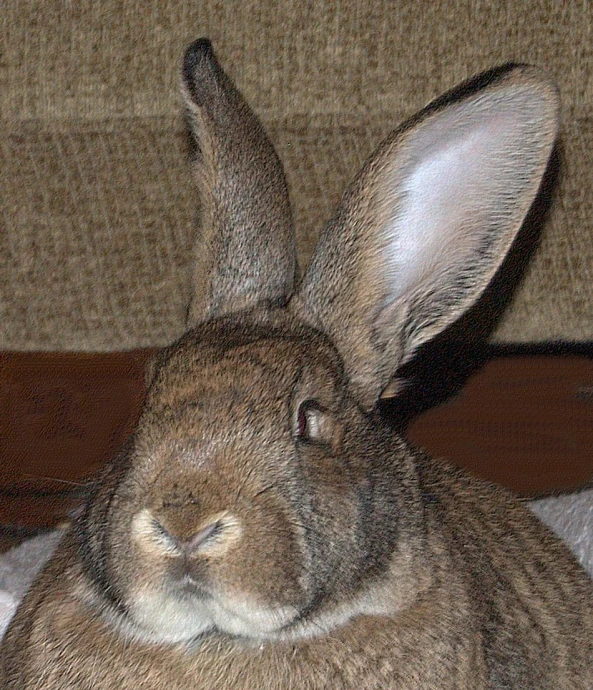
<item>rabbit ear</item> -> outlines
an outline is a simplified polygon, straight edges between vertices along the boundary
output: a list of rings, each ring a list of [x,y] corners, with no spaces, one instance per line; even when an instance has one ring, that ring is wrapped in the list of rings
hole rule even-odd
[[[218,63],[208,39],[199,39],[186,49],[183,66],[182,90],[196,147],[195,169],[200,193],[200,235],[196,249],[193,292],[188,310],[187,325],[191,327],[199,322],[228,312],[250,307],[261,301],[285,302],[293,291],[296,267],[294,240],[288,195],[282,166],[271,143],[258,120]]]
[[[393,134],[379,148],[354,181],[321,238],[297,296],[290,305],[294,311],[331,337],[344,358],[347,372],[362,404],[370,410],[398,367],[411,357],[415,349],[451,324],[480,296],[507,252],[539,188],[557,133],[559,100],[556,88],[534,67],[509,65],[481,75],[439,98]]]

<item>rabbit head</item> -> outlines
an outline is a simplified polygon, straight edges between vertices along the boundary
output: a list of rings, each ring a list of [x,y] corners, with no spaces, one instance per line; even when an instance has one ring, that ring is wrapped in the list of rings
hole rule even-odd
[[[556,88],[534,67],[511,65],[486,73],[432,103],[387,138],[354,180],[325,230],[301,284],[295,287],[296,264],[289,201],[280,163],[259,122],[217,62],[209,42],[201,39],[188,48],[183,67],[183,92],[196,144],[194,166],[200,193],[200,233],[185,336],[161,354],[153,370],[145,409],[130,447],[103,480],[81,523],[91,573],[116,623],[140,638],[172,643],[188,641],[214,630],[257,640],[291,638],[326,631],[357,614],[393,612],[417,595],[422,582],[423,508],[412,450],[373,411],[400,366],[424,343],[445,329],[476,301],[500,265],[539,188],[556,135],[559,108]]]

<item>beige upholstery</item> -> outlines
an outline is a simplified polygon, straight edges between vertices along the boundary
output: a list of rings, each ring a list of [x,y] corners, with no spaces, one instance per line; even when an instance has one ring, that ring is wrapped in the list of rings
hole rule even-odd
[[[486,0],[385,1],[161,0],[155,2],[102,0],[3,0],[0,25],[0,349],[110,350],[167,344],[182,332],[194,235],[192,223],[197,203],[188,168],[178,89],[178,68],[185,44],[199,36],[210,36],[220,59],[266,125],[284,162],[291,190],[301,265],[309,258],[314,240],[352,175],[386,132],[436,95],[473,73],[509,60],[537,63],[550,71],[561,86],[564,107],[560,178],[539,246],[493,339],[501,341],[593,340],[593,8],[583,0],[506,2]]]

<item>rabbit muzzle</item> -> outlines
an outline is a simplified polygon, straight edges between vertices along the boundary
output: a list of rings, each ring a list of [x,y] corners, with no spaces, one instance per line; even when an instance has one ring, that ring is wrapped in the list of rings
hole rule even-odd
[[[243,552],[258,551],[250,542],[244,520],[227,511],[215,513],[203,520],[191,534],[174,531],[169,525],[165,526],[162,516],[156,517],[149,509],[143,508],[132,519],[131,538],[151,576],[131,588],[128,609],[133,620],[148,637],[160,642],[181,642],[195,639],[204,633],[216,630],[246,637],[264,638],[290,623],[299,613],[298,605],[279,601],[272,586],[265,587],[260,577],[261,569],[250,563]],[[272,579],[277,568],[273,554],[266,564],[260,553],[263,567]],[[302,595],[296,583],[292,583],[292,598]]]
[[[208,457],[189,472],[186,466],[188,451],[166,460],[167,471],[159,470],[158,478],[150,484],[147,495],[130,505],[129,542],[135,566],[123,573],[126,607],[141,636],[160,642],[187,642],[214,630],[244,637],[260,639],[272,636],[298,616],[307,598],[306,581],[298,564],[303,561],[297,528],[292,524],[281,496],[254,481],[252,486],[246,480],[250,472],[243,472],[229,471],[228,455],[245,458],[250,454],[244,449],[227,450],[219,460]],[[176,442],[167,445],[179,449],[180,443]]]

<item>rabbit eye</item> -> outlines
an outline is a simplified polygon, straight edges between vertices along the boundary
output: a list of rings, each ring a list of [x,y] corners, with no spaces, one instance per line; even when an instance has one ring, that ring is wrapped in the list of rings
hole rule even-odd
[[[296,435],[298,439],[305,440],[318,440],[323,437],[324,417],[324,412],[319,403],[311,398],[301,403],[298,409],[296,429]]]

